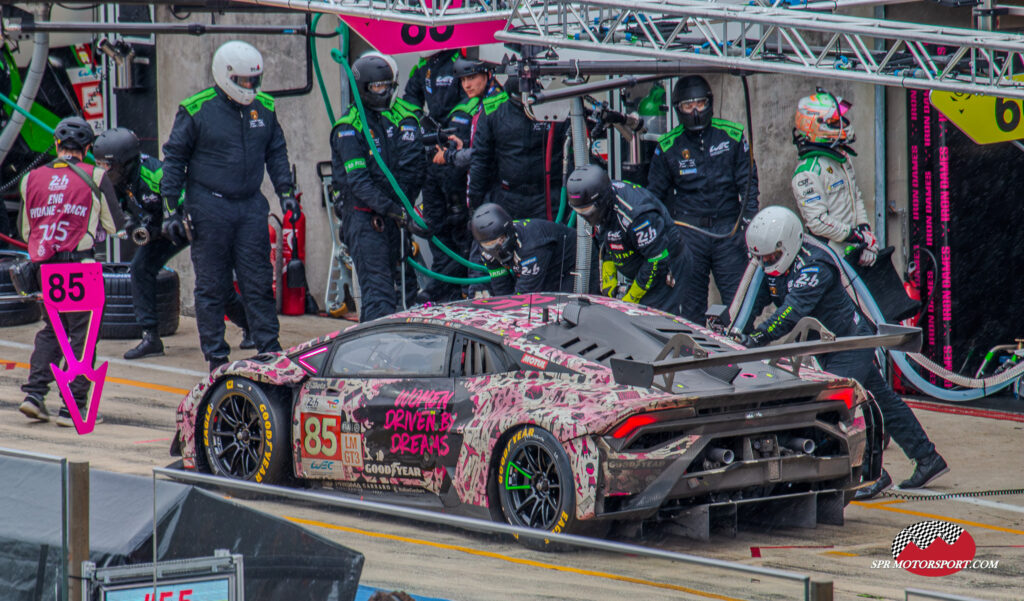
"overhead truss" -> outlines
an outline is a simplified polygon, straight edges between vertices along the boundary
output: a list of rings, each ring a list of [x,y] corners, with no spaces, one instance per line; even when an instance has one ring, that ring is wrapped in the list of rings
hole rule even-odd
[[[1022,70],[1024,37],[1015,34],[872,19],[774,7],[687,0],[651,0],[625,3],[617,0],[517,0],[505,30],[495,36],[503,41],[694,62],[740,70],[768,72],[857,81],[876,84],[1024,98],[1024,83],[1014,79]]]
[[[847,16],[827,11],[865,5],[901,3],[908,0],[812,0],[790,6],[783,0],[728,0],[721,2],[701,0],[233,0],[237,3],[400,22],[429,28],[503,19],[506,27],[495,36],[502,41],[687,62],[743,71],[779,73],[896,86],[1024,99],[1024,82],[1014,79],[1024,71],[1024,35]],[[173,0],[154,0],[159,5]]]

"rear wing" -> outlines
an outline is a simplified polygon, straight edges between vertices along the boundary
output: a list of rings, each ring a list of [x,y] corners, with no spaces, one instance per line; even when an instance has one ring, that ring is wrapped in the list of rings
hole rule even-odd
[[[666,376],[666,389],[670,389],[676,372],[725,366],[732,366],[738,363],[765,360],[789,359],[796,365],[802,363],[796,359],[805,356],[860,349],[882,347],[908,352],[918,352],[922,344],[921,328],[879,324],[877,335],[843,337],[827,340],[785,343],[766,347],[710,354],[690,339],[681,345],[691,348],[692,356],[663,359],[648,362],[625,359],[611,358],[610,363],[615,382],[619,384],[651,388],[656,376]],[[677,350],[681,341],[670,341],[665,347],[674,346]]]

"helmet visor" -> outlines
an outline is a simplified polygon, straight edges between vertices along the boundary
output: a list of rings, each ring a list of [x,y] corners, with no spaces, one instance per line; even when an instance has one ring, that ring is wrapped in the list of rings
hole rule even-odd
[[[697,98],[685,99],[678,102],[676,106],[680,111],[688,113],[705,110],[709,104],[709,99],[706,97],[701,97]]]
[[[254,90],[260,88],[262,78],[262,74],[252,75],[253,76],[232,75],[230,78],[232,82],[245,89],[250,89]]]
[[[754,255],[763,266],[770,266],[774,265],[780,261],[784,253],[783,249],[779,248],[773,252],[765,255]]]
[[[493,240],[480,242],[481,249],[487,252],[493,256],[494,252],[498,250],[508,239],[508,235],[502,235]]]
[[[372,82],[367,85],[367,91],[374,94],[383,94],[388,93],[393,83],[391,80],[387,80],[383,81]]]
[[[586,219],[595,214],[597,210],[597,203],[592,203],[584,206],[573,206],[572,209],[578,214],[582,217]]]

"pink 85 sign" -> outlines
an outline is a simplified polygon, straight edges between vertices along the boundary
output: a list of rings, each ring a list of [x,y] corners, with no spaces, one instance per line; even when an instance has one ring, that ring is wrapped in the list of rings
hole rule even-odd
[[[65,405],[79,434],[89,434],[94,428],[108,364],[105,362],[96,369],[92,368],[105,299],[104,285],[101,263],[56,263],[41,265],[42,292],[45,309],[66,362],[67,367],[64,371],[54,364],[50,365]],[[71,312],[89,313],[89,323],[81,357],[76,356],[62,322],[59,318],[60,314]],[[93,383],[86,416],[82,416],[70,388],[71,382],[80,375]]]
[[[385,54],[398,54],[414,52],[436,51],[495,43],[494,34],[505,26],[507,20],[503,19],[437,27],[427,27],[390,21],[377,20],[361,17],[339,16],[352,30],[368,42],[378,51]],[[453,0],[448,8],[462,8],[462,0]],[[427,8],[432,6],[431,0],[426,0]]]

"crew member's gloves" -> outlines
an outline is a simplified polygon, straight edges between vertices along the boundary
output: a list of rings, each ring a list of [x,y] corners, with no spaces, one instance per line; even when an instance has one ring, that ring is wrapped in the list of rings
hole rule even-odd
[[[290,223],[294,224],[301,218],[302,212],[301,207],[299,202],[290,189],[279,196],[283,215],[291,211]]]
[[[161,229],[163,236],[170,240],[175,246],[185,246],[191,242],[191,232],[186,220],[186,215],[183,208],[178,208],[175,212],[166,219],[162,225]]]
[[[343,200],[339,197],[333,204],[333,209],[336,216],[340,219],[344,219],[343,210],[343,204],[344,206]]]
[[[408,231],[414,235],[424,238],[429,240],[433,235],[432,229],[430,228],[428,222],[424,228],[424,226],[420,226],[418,222],[414,219],[409,219],[407,225]]]
[[[769,342],[765,333],[760,330],[755,330],[748,334],[736,332],[730,335],[735,341],[748,348],[752,348],[764,346]]]
[[[127,215],[123,226],[124,227],[116,232],[117,237],[123,240],[126,240],[130,238],[132,232],[136,229],[137,225],[132,215]]]
[[[863,245],[863,249],[859,255],[858,262],[861,266],[872,266],[877,259],[878,247],[878,242],[869,225],[865,224],[861,224],[852,229],[846,241],[857,242]]]
[[[483,290],[478,290],[473,293],[473,299],[480,299],[489,298],[491,295],[490,291],[486,289],[481,289]]]
[[[601,291],[611,298],[622,299],[625,295],[628,290],[628,286],[624,284],[618,284],[604,289]]]

